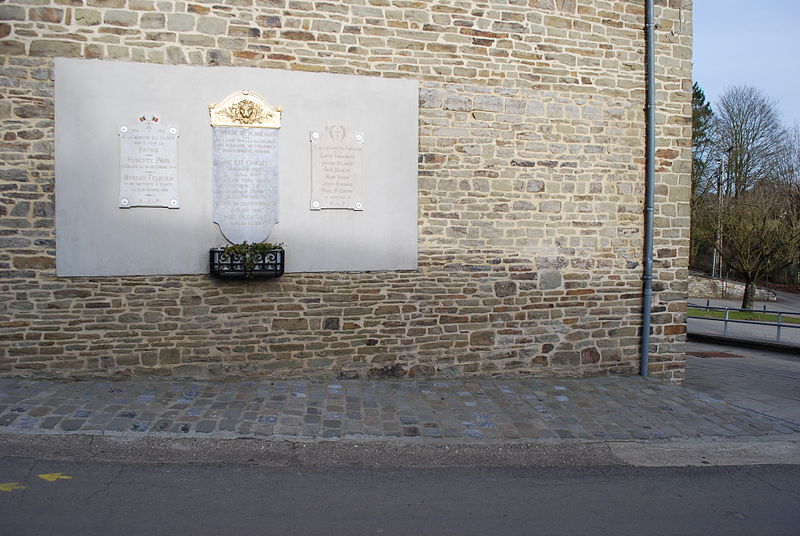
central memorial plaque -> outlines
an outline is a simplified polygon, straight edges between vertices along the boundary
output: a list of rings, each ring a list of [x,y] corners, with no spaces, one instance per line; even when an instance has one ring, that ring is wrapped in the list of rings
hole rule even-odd
[[[245,90],[228,96],[219,104],[209,106],[213,131],[213,200],[214,220],[227,240],[233,243],[264,241],[270,234],[274,225],[278,222],[278,137],[280,122],[280,109],[272,106],[260,95]]]

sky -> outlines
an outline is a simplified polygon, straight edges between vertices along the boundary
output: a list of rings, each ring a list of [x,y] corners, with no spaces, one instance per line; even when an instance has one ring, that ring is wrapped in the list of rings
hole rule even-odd
[[[693,80],[699,83],[713,109],[718,97],[729,87],[739,85],[754,86],[776,101],[785,126],[800,125],[800,0],[693,0],[694,57]]]

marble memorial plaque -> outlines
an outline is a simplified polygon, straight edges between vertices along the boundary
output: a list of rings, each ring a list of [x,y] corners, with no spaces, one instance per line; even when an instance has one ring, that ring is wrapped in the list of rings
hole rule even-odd
[[[158,116],[154,114],[146,114],[139,117],[136,124],[119,126],[120,166],[120,183],[118,203],[120,208],[143,207],[164,207],[177,210],[180,206],[178,194],[178,127],[160,124]]]
[[[335,124],[327,127],[322,131],[314,131],[310,134],[312,162],[312,187],[311,210],[336,209],[364,210],[362,187],[364,132],[351,132],[343,125]]]
[[[213,160],[214,220],[227,240],[233,243],[248,242],[261,242],[267,238],[278,218],[278,130],[265,128],[229,127],[213,127]]]
[[[232,243],[251,242],[261,242],[267,239],[278,220],[278,138],[282,108],[271,105],[263,96],[251,91],[245,90],[230,94],[219,103],[208,105],[213,133],[213,219],[226,239]]]

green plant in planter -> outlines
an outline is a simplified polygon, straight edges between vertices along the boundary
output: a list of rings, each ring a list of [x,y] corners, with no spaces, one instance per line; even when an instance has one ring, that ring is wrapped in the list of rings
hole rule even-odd
[[[257,263],[263,262],[269,252],[276,250],[283,250],[283,243],[272,243],[266,242],[252,243],[244,242],[235,244],[231,244],[222,248],[222,256],[231,259],[235,258],[239,260],[244,268],[246,278],[253,278],[253,271]]]

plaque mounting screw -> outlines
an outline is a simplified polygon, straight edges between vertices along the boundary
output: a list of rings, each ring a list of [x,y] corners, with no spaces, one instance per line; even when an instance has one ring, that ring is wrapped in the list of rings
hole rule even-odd
[[[176,199],[171,199],[169,203],[171,207],[177,207],[178,205],[178,200]]]
[[[364,134],[360,132],[359,132],[355,134],[355,141],[358,143],[363,143],[364,141]]]
[[[315,131],[311,133],[311,136],[312,140],[319,140],[320,138],[320,133]]]
[[[177,128],[175,127],[170,127],[169,129],[169,133],[174,135],[175,134],[177,133]]]
[[[312,208],[317,209],[321,208],[320,207],[320,202],[318,201],[312,201]]]
[[[123,198],[120,200],[120,204],[125,207],[129,206],[130,203],[128,199],[127,198]]]
[[[126,125],[122,125],[120,128],[120,132],[124,133],[128,131],[128,127]]]
[[[357,202],[355,203],[355,207],[358,211],[359,210],[363,209],[363,203],[361,202]]]

